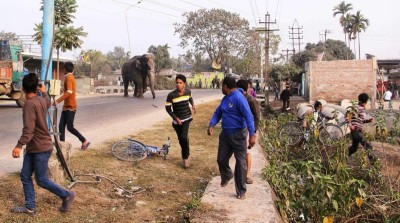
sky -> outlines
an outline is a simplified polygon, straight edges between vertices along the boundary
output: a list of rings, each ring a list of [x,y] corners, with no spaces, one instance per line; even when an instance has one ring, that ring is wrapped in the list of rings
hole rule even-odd
[[[76,27],[83,26],[84,30],[88,35],[84,40],[83,48],[62,54],[69,57],[77,57],[82,50],[94,49],[106,53],[113,50],[117,46],[123,47],[126,51],[130,50],[134,56],[146,53],[149,46],[169,44],[171,57],[177,57],[187,51],[177,45],[180,43],[179,35],[174,33],[174,23],[180,23],[184,21],[182,16],[184,12],[195,11],[201,9],[221,8],[238,14],[249,21],[251,27],[264,27],[258,21],[265,21],[265,13],[269,13],[272,21],[277,22],[270,28],[280,30],[275,32],[282,38],[279,51],[292,49],[292,43],[289,37],[289,27],[301,27],[301,50],[308,43],[315,43],[324,39],[324,35],[326,31],[326,38],[344,41],[344,36],[339,21],[339,17],[333,17],[333,8],[341,2],[341,0],[77,0],[78,7],[73,24]],[[374,55],[379,59],[400,59],[400,16],[398,12],[400,1],[396,0],[382,0],[378,1],[366,0],[348,0],[344,2],[353,4],[353,13],[359,10],[370,21],[370,25],[360,37],[361,45],[361,59],[365,59],[365,53]],[[0,15],[0,31],[13,32],[19,35],[33,35],[34,24],[42,22],[43,12],[39,10],[41,5],[41,0],[0,0],[2,8]]]

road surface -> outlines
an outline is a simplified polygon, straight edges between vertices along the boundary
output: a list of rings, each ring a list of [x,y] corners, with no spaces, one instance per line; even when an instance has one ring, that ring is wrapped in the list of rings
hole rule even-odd
[[[167,95],[170,91],[156,91],[156,99],[153,100],[150,93],[145,93],[145,99],[138,99],[131,97],[123,97],[122,94],[107,94],[84,96],[78,96],[78,109],[75,118],[75,127],[92,143],[91,146],[101,143],[109,139],[125,136],[150,127],[154,124],[169,117],[164,108],[165,102]],[[0,101],[0,112],[1,116],[0,127],[0,137],[1,141],[0,146],[0,176],[20,170],[22,163],[22,159],[16,159],[12,158],[11,153],[21,134],[22,130],[22,109],[17,107],[14,101]],[[201,90],[193,89],[192,93],[196,104],[222,98],[222,94],[220,89],[210,90]],[[72,148],[80,148],[81,144],[78,139],[66,130],[66,141],[72,144]],[[62,102],[58,107],[59,112],[58,119],[62,108]]]

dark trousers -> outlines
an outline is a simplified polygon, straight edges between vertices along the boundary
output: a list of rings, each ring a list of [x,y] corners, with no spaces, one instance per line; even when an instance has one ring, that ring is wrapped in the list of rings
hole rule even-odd
[[[190,124],[191,121],[186,121],[181,124],[183,125],[178,125],[172,124],[173,127],[177,135],[181,149],[181,153],[182,159],[188,159],[188,158],[190,154],[189,143],[189,139],[188,135]]]
[[[284,113],[287,109],[288,108],[290,107],[290,100],[283,100],[282,110]]]
[[[361,144],[366,150],[371,151],[373,147],[372,146],[369,142],[366,141],[363,135],[362,131],[358,130],[354,130],[350,132],[352,139],[352,144],[349,148],[349,156],[353,154],[357,151],[359,144]]]
[[[25,153],[21,173],[21,180],[23,187],[25,198],[25,207],[33,211],[36,207],[35,202],[35,193],[32,178],[33,171],[35,173],[35,177],[38,185],[39,186],[51,192],[61,198],[64,198],[68,196],[68,192],[64,189],[50,180],[47,176],[48,165],[48,161],[51,155],[52,150],[40,153]]]
[[[233,174],[234,175],[236,192],[238,195],[242,195],[246,193],[246,184],[247,166],[246,161],[247,147],[247,143],[246,141],[248,132],[247,128],[244,129],[232,134],[225,134],[223,130],[219,136],[219,142],[217,160],[222,181],[226,181],[232,178]],[[236,161],[234,173],[232,174],[232,170],[229,165],[229,160],[233,153],[234,154]]]
[[[65,110],[63,111],[62,111],[59,125],[60,141],[65,141],[65,127],[67,127],[68,131],[77,137],[82,143],[86,141],[86,139],[81,135],[79,131],[74,128],[74,119],[76,111]]]

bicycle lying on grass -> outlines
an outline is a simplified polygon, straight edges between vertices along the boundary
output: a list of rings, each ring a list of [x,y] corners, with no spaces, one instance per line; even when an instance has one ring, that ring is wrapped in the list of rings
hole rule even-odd
[[[121,160],[126,161],[140,161],[151,155],[163,156],[165,160],[169,152],[170,144],[170,138],[168,137],[167,141],[162,147],[158,147],[144,144],[136,140],[132,139],[125,140],[117,142],[113,144],[111,149],[112,155]]]
[[[302,121],[298,120],[299,121],[293,121],[289,122],[283,126],[281,128],[279,132],[279,136],[282,140],[284,138],[288,140],[288,145],[291,146],[299,145],[303,141],[307,141],[311,135],[308,134],[313,133],[320,143],[327,147],[332,147],[335,143],[343,138],[343,132],[341,128],[337,125],[330,123],[326,123],[326,119],[322,119],[321,121],[316,122],[316,124],[311,126],[309,130],[304,129]]]

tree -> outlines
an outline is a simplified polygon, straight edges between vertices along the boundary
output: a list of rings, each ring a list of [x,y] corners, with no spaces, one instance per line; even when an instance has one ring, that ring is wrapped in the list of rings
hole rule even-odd
[[[15,33],[2,31],[0,33],[0,40],[3,40],[16,41],[21,44],[22,44],[22,42],[19,38]]]
[[[287,78],[294,79],[298,79],[300,73],[301,74],[303,72],[302,68],[293,63],[286,63],[286,64],[279,65],[281,64],[273,64],[270,69],[269,73],[271,78],[275,81],[277,82]]]
[[[158,73],[161,69],[170,68],[171,66],[171,62],[170,55],[168,49],[171,48],[167,45],[169,44],[167,44],[163,45],[155,46],[151,45],[148,50],[148,53],[152,53],[155,57],[155,72]]]
[[[233,55],[247,44],[246,40],[249,29],[249,24],[247,20],[240,18],[238,14],[229,12],[222,9],[213,9],[209,10],[201,9],[194,12],[189,12],[182,14],[186,21],[182,24],[176,23],[174,24],[175,28],[175,33],[179,33],[181,40],[180,46],[184,48],[188,47],[190,45],[194,48],[194,52],[198,52],[203,54],[207,54],[210,60],[220,64],[225,63],[228,56]]]
[[[114,71],[122,68],[123,63],[129,60],[130,59],[130,55],[129,52],[125,52],[124,48],[122,47],[114,47],[114,50],[107,53],[107,59],[110,65],[112,70]]]
[[[358,12],[354,15],[352,15],[353,20],[352,21],[352,28],[353,36],[356,37],[358,36],[358,42],[359,60],[360,58],[360,32],[364,31],[364,33],[369,25],[369,20],[364,17],[359,10]]]
[[[333,12],[334,10],[333,16],[340,15],[339,21],[343,29],[343,30],[345,37],[345,42],[347,45],[347,41],[348,23],[349,22],[346,18],[346,13],[353,9],[352,5],[351,3],[347,4],[343,1],[341,3],[334,7]]]
[[[329,39],[325,42],[318,42],[317,44],[311,43],[307,43],[304,51],[294,54],[292,58],[292,62],[298,66],[304,68],[305,63],[309,61],[315,61],[318,54],[324,53],[323,59],[327,61],[334,60],[344,60],[348,58],[352,60],[355,56],[348,47],[347,47],[345,43],[339,40],[333,40]]]
[[[108,67],[109,65],[107,60],[107,56],[102,53],[101,51],[95,50],[90,50],[86,51],[81,51],[81,53],[80,55],[83,60],[83,62],[90,65],[90,77],[93,77],[98,75],[102,70],[102,67],[107,65]],[[111,74],[111,67],[109,70],[109,73],[103,73],[103,75],[107,75]],[[106,69],[102,71],[107,71],[109,69]]]
[[[57,52],[57,74],[59,74],[59,56],[60,50],[64,52],[81,47],[83,42],[79,37],[86,37],[87,33],[83,31],[83,27],[76,28],[73,26],[67,26],[73,22],[73,18],[75,18],[72,14],[76,12],[77,5],[76,0],[54,0],[54,29],[53,46]],[[43,23],[38,23],[40,24],[35,24],[33,39],[41,46],[43,37],[42,35],[43,27]],[[42,0],[42,5],[40,9],[42,12],[44,8]]]

